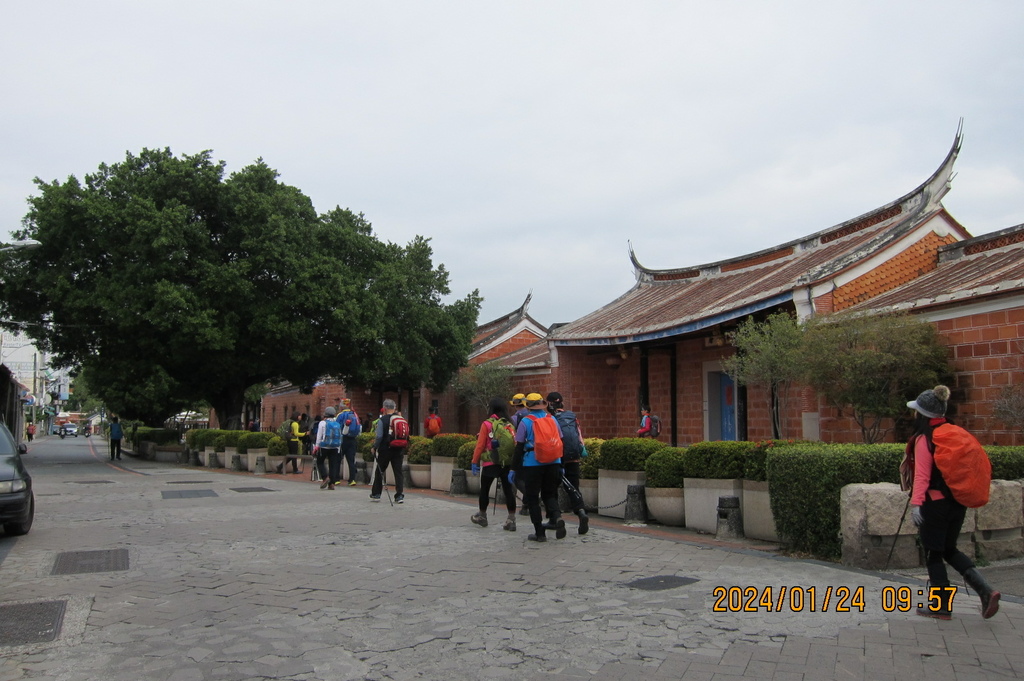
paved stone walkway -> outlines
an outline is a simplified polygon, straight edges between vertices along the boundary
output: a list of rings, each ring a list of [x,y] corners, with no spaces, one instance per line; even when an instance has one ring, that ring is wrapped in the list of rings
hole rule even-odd
[[[763,551],[716,547],[713,541],[677,541],[681,534],[625,531],[618,521],[598,521],[589,536],[577,537],[574,522],[566,540],[528,543],[523,522],[516,534],[470,524],[473,502],[410,490],[405,505],[370,502],[366,486],[325,491],[296,476],[256,476],[129,460],[118,469],[100,463],[88,468],[47,467],[42,459],[31,463],[39,510],[32,533],[15,541],[0,564],[4,603],[67,600],[64,624],[56,642],[0,647],[0,679],[51,679],[65,681],[291,679],[297,680],[406,679],[677,679],[716,681],[751,678],[791,681],[818,679],[1000,679],[1024,676],[1024,607],[1008,601],[991,621],[979,618],[975,597],[961,592],[954,603],[955,619],[946,623],[883,609],[883,589],[924,585],[814,562],[782,559]],[[60,553],[122,549],[128,551],[128,570],[51,575]],[[716,613],[716,587],[749,587],[772,597],[772,612],[755,601],[747,613],[738,598]],[[839,613],[840,587],[863,594],[863,607]],[[795,613],[791,598],[794,586],[805,599]],[[674,586],[664,582],[677,577],[696,581]],[[791,596],[775,611],[783,586]]]

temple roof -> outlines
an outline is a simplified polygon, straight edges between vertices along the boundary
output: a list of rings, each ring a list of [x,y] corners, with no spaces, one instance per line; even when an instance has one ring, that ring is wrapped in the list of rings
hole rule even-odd
[[[716,262],[674,269],[656,270],[641,265],[630,245],[630,253],[638,283],[617,299],[590,314],[552,331],[549,337],[558,345],[611,345],[683,335],[793,301],[795,293],[829,279],[895,247],[901,239],[934,218],[941,217],[959,239],[970,235],[947,214],[940,201],[949,190],[953,167],[962,143],[962,125],[957,131],[954,143],[940,166],[926,181],[904,196],[860,216],[805,237],[753,253]]]
[[[473,347],[469,357],[475,357],[484,353],[524,330],[528,330],[539,338],[543,338],[547,333],[547,328],[539,323],[529,315],[528,308],[532,298],[532,290],[521,306],[515,310],[496,319],[478,326],[473,341]]]

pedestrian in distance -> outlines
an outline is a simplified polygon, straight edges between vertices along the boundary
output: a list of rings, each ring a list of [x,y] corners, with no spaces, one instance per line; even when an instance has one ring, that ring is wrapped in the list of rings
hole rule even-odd
[[[562,484],[568,494],[572,510],[579,519],[578,534],[583,535],[589,531],[589,519],[585,510],[582,495],[579,490],[582,458],[585,452],[582,433],[575,412],[565,409],[563,397],[559,392],[551,392],[546,396],[547,409],[559,424],[563,446],[562,461],[563,477]]]
[[[32,442],[36,431],[36,427],[34,423],[29,423],[26,429],[27,441]]]
[[[380,501],[384,485],[384,472],[390,467],[394,480],[395,490],[394,503],[404,503],[404,484],[402,468],[405,450],[408,445],[409,431],[408,423],[396,408],[396,403],[389,398],[383,401],[383,414],[376,423],[373,448],[374,456],[374,472],[370,498],[374,501]]]
[[[335,490],[335,484],[341,480],[341,455],[340,451],[342,435],[342,429],[336,418],[336,410],[332,407],[326,407],[324,415],[324,419],[320,422],[316,440],[317,464],[322,478],[321,489]],[[327,460],[327,471],[323,470],[323,459]]]
[[[515,453],[515,431],[508,419],[506,404],[503,398],[495,398],[490,401],[488,411],[489,417],[482,422],[478,435],[471,466],[472,474],[481,476],[478,513],[471,517],[471,522],[482,527],[488,526],[487,513],[492,483],[497,480],[501,486],[508,515],[501,529],[516,532],[516,491],[514,486],[508,479],[511,463]]]
[[[561,465],[562,443],[558,422],[546,411],[543,397],[537,393],[530,393],[524,398],[528,414],[520,420],[516,435],[516,449],[511,471],[508,476],[509,482],[515,484],[520,477],[524,484],[524,499],[536,532],[527,536],[529,541],[546,542],[546,530],[554,530],[557,540],[566,537],[565,523],[562,519],[558,501],[558,489],[562,478]],[[548,522],[544,523],[544,515],[541,509],[542,502],[547,512]]]
[[[362,428],[358,415],[351,408],[351,399],[345,398],[340,401],[342,411],[338,413],[337,420],[342,428],[341,453],[343,460],[347,463],[349,475],[349,486],[356,486],[356,462],[357,440]]]
[[[641,420],[639,429],[636,432],[636,437],[657,437],[653,432],[654,428],[654,422],[652,417],[648,408],[644,407],[641,411]]]
[[[277,467],[276,472],[281,475],[289,463],[291,463],[293,475],[298,473],[298,457],[300,453],[300,440],[307,435],[305,431],[300,429],[300,416],[298,412],[293,412],[287,425],[286,441],[287,449],[287,454],[285,460]]]
[[[113,416],[110,423],[109,432],[110,460],[121,460],[121,452],[122,440],[124,436],[123,429],[117,416]]]
[[[957,588],[950,585],[946,569],[946,562],[963,576],[967,585],[980,596],[982,617],[987,619],[995,615],[999,607],[1000,593],[992,589],[969,557],[956,548],[968,506],[978,507],[987,503],[991,476],[991,465],[981,445],[966,431],[950,422],[946,415],[950,392],[948,387],[941,385],[923,392],[906,406],[915,411],[915,431],[907,445],[905,461],[901,466],[901,482],[905,490],[909,481],[911,496],[912,520],[919,530],[920,542],[924,549],[929,581],[928,603],[917,609],[919,615],[947,620],[951,619],[953,598]]]

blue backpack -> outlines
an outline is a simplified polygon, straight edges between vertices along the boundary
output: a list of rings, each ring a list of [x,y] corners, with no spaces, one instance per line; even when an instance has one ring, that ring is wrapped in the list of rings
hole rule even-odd
[[[357,437],[361,432],[361,424],[357,415],[353,411],[344,412],[345,419],[343,422],[342,434],[346,437]]]
[[[335,449],[340,447],[341,442],[342,430],[341,426],[336,419],[328,419],[324,421],[325,427],[325,431],[323,440],[321,446],[325,448],[331,448]]]

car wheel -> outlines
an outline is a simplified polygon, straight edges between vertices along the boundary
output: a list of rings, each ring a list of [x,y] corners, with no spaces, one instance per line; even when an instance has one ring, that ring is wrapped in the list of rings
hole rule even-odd
[[[34,519],[34,495],[30,497],[29,512],[26,520],[18,522],[3,523],[4,532],[10,536],[18,536],[27,534],[30,530]]]

